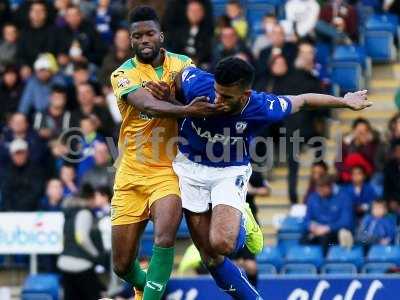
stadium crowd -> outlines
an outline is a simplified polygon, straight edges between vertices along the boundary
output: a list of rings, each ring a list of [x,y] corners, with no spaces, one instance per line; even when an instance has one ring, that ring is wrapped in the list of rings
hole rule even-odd
[[[254,64],[257,74],[254,89],[280,94],[332,93],[333,89],[327,60],[319,58],[316,45],[321,42],[333,49],[334,45],[357,43],[359,38],[359,28],[371,12],[389,12],[400,16],[400,1],[289,0],[274,13],[266,11],[257,31],[249,23],[245,1],[228,1],[223,11],[217,12],[211,0],[155,0],[151,1],[123,0],[78,1],[72,0],[37,1],[0,0],[0,26],[1,30],[0,51],[0,212],[40,211],[61,211],[66,198],[89,186],[93,189],[89,207],[102,217],[109,212],[113,181],[112,167],[119,124],[121,120],[109,79],[111,72],[131,56],[128,25],[126,21],[127,12],[136,5],[147,4],[154,6],[161,16],[166,39],[165,46],[168,50],[190,56],[197,66],[212,71],[219,59],[233,55]],[[400,113],[396,113],[388,122],[387,134],[381,135],[367,119],[355,119],[351,131],[344,138],[342,146],[342,160],[334,165],[334,170],[330,170],[327,163],[319,161],[312,165],[309,187],[304,198],[299,196],[296,189],[299,165],[293,158],[294,149],[289,143],[287,153],[289,198],[292,204],[302,202],[307,204],[302,242],[322,244],[326,250],[330,244],[351,239],[366,245],[395,243],[400,214]],[[279,127],[285,127],[288,137],[298,128],[306,141],[315,136],[325,136],[328,111],[296,113],[283,123],[262,131],[259,135],[279,137]],[[82,138],[69,143],[76,134]]]

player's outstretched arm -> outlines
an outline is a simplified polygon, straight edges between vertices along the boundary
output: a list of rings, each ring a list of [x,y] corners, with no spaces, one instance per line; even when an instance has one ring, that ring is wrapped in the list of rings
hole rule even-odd
[[[372,102],[368,100],[367,96],[368,90],[363,90],[352,93],[348,93],[343,97],[337,97],[328,95],[320,94],[315,94],[311,93],[307,94],[303,94],[296,96],[288,96],[291,100],[292,104],[292,114],[302,109],[312,108],[348,108],[354,110],[361,110],[366,108],[372,106]]]
[[[186,105],[178,105],[170,103],[166,101],[158,101],[153,95],[143,88],[140,88],[126,96],[126,101],[142,112],[145,112],[156,118],[173,118],[196,117],[206,117],[223,112],[223,108],[219,105],[209,103],[205,97],[198,97],[190,103]]]

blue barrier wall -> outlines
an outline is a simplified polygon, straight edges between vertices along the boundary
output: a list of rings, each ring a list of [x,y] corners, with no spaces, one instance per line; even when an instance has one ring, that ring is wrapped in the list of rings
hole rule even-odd
[[[346,276],[321,276],[317,277],[305,276],[276,276],[272,277],[264,277],[260,278],[258,288],[265,300],[400,300],[400,276],[358,276],[354,277]],[[166,300],[228,300],[232,299],[218,289],[210,277],[206,276],[202,277],[186,278],[179,279],[175,278],[170,281],[167,288],[166,296]]]

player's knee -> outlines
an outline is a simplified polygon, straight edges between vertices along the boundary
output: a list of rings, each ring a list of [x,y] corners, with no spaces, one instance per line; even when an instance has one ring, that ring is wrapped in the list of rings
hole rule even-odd
[[[219,254],[224,255],[229,255],[234,251],[235,247],[235,241],[232,240],[228,237],[221,234],[215,233],[217,234],[211,234],[210,237],[210,244],[213,250]]]
[[[173,247],[175,243],[175,236],[166,234],[159,234],[154,236],[154,243],[156,246],[166,248]]]
[[[120,277],[122,277],[128,273],[130,268],[131,262],[129,260],[122,257],[114,257],[113,260],[113,269],[115,273],[116,274]]]

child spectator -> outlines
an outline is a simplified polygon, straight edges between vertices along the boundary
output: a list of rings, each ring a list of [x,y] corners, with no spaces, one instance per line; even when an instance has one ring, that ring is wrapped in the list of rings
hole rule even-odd
[[[2,28],[3,34],[3,38],[0,44],[0,72],[8,65],[15,64],[17,57],[16,58],[17,53],[18,33],[18,29],[14,24],[8,23]]]
[[[367,248],[374,244],[386,245],[393,244],[395,237],[396,227],[395,223],[392,218],[387,217],[387,209],[386,202],[382,200],[375,200],[372,204],[371,214],[366,215],[363,219],[360,226],[357,237],[357,241],[362,244]]]
[[[61,211],[61,206],[64,196],[64,192],[62,182],[58,179],[55,178],[48,181],[45,195],[41,200],[39,206],[39,210],[51,212],[57,211]]]
[[[95,147],[96,144],[104,139],[97,133],[96,122],[93,117],[83,117],[80,122],[80,127],[82,131],[82,138],[80,146],[81,154],[81,158],[77,168],[77,173],[78,183],[82,180],[84,174],[95,166],[95,161],[94,157]]]
[[[365,214],[370,211],[371,205],[372,203],[378,196],[374,189],[368,180],[367,175],[365,169],[361,166],[356,166],[351,169],[351,182],[348,186],[344,187],[344,192],[347,196],[352,202],[357,216],[361,217]]]
[[[63,192],[64,196],[68,196],[72,194],[74,194],[78,192],[78,188],[76,184],[76,173],[74,167],[71,165],[64,165],[61,167],[60,174],[60,178],[62,182],[63,186]]]
[[[316,191],[316,183],[318,179],[324,176],[328,175],[329,169],[329,167],[326,162],[322,161],[317,161],[319,162],[314,162],[311,167],[311,173],[308,188],[304,198],[304,203],[307,203],[307,201],[310,195]]]
[[[241,6],[239,1],[235,0],[230,0],[226,6],[226,14],[229,19],[230,19],[231,25],[236,31],[238,35],[241,39],[245,39],[247,35],[248,29],[248,25],[246,20],[243,15],[243,10]]]

